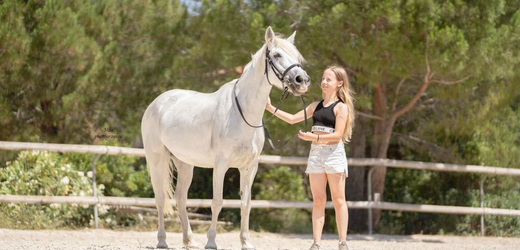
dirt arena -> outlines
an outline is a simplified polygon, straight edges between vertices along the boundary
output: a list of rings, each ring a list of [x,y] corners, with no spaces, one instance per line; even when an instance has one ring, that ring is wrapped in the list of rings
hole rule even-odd
[[[79,230],[75,231],[57,230],[43,230],[39,231],[23,230],[0,229],[0,249],[56,250],[61,249],[111,250],[144,249],[154,249],[156,244],[156,232],[143,232],[100,230]],[[348,238],[350,250],[380,250],[384,249],[395,250],[474,250],[488,250],[492,249],[501,250],[520,250],[520,238],[476,237],[432,236],[423,235],[401,236],[379,235],[349,235]],[[312,241],[312,235],[279,234],[251,232],[252,240],[258,250],[267,249],[273,250],[280,249],[308,249]],[[240,249],[239,232],[223,233],[217,235],[217,243],[220,249]],[[182,249],[182,235],[178,233],[167,233],[167,239],[170,249]],[[335,235],[324,235],[323,245],[325,249],[337,249],[337,241]],[[206,234],[196,234],[195,236],[199,243],[205,243]]]

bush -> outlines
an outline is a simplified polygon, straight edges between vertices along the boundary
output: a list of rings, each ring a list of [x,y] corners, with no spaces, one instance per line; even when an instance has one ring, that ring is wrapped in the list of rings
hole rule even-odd
[[[274,200],[297,201],[307,201],[307,197],[304,190],[302,178],[287,166],[282,166],[265,172],[258,177],[259,181],[254,183],[253,188],[258,191],[254,198],[258,200]],[[295,208],[293,209],[255,209],[251,210],[250,222],[254,230],[264,230],[272,232],[291,233],[308,233],[312,232],[312,222],[309,211]],[[254,218],[262,218],[256,220]]]
[[[484,187],[484,207],[505,209],[520,210],[520,183],[517,181],[518,177],[491,176],[486,180]],[[520,236],[520,217],[503,216],[485,215],[485,234],[488,236]],[[465,234],[480,235],[480,220],[481,216],[471,216],[467,215],[462,222],[457,225],[457,230]],[[470,192],[472,198],[470,206],[476,207],[480,207],[480,190],[475,189]]]
[[[129,197],[153,197],[153,192],[150,179],[148,173],[147,166],[139,164],[139,157],[133,156],[125,156],[119,155],[115,156],[107,155],[102,155],[98,160],[96,166],[96,181],[98,184],[102,184],[105,189],[104,195],[108,196]],[[66,155],[69,160],[80,170],[86,172],[91,171],[92,167],[92,162],[95,156],[94,155],[74,153],[71,153]]]
[[[400,169],[392,169],[387,172],[387,179],[385,191],[385,198],[389,201],[401,203],[447,205],[471,207],[480,207],[480,198],[479,181],[482,175],[461,173],[449,173]],[[480,235],[480,215],[439,214],[393,211],[383,211],[378,232],[386,234],[415,234],[419,233],[432,234]],[[491,176],[486,179],[484,186],[485,190],[484,207],[520,210],[520,184],[517,177]],[[516,217],[486,215],[485,220],[486,236],[520,236],[520,218]]]
[[[34,151],[21,151],[13,162],[6,162],[5,166],[0,166],[0,194],[51,196],[93,196],[92,183],[92,162],[94,155],[88,154],[70,153],[64,154]],[[44,204],[0,203],[0,228],[41,229],[94,227],[93,206],[85,204]],[[154,197],[146,167],[140,164],[139,157],[127,156],[108,156],[104,155],[97,161],[96,170],[97,196]],[[116,207],[112,208],[104,205],[98,205],[99,221],[99,226],[103,228],[124,228],[145,226],[146,229],[156,228],[155,222],[145,222],[141,216],[130,214]]]
[[[7,162],[5,168],[0,168],[0,194],[25,195],[54,196],[92,196],[92,173],[79,171],[68,159],[55,153],[32,151],[22,151],[14,162]],[[88,205],[76,204],[69,205],[63,204],[37,205],[16,203],[6,204],[1,203],[0,210],[1,217],[6,219],[0,220],[0,227],[17,228],[46,228],[69,227],[82,227],[90,224],[93,217],[92,210]],[[106,211],[106,208],[102,207],[101,212]],[[102,195],[102,188],[98,194]]]

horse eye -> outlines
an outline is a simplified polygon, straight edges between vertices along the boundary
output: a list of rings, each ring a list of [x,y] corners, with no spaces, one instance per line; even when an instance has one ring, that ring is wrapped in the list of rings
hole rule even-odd
[[[281,58],[281,55],[278,53],[276,53],[273,55],[275,59]]]

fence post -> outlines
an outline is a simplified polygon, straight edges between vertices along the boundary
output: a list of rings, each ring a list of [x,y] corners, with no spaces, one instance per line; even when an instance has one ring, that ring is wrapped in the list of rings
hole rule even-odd
[[[97,193],[96,174],[96,165],[98,160],[101,156],[101,154],[97,154],[96,157],[94,157],[92,164],[92,175],[93,181],[92,179],[93,185],[93,197],[96,197],[97,199]],[[98,204],[95,204],[94,207],[94,213],[95,229],[97,229],[99,228],[98,223]]]
[[[484,212],[484,186],[483,188],[485,178],[489,176],[490,175],[484,175],[480,180],[480,206]],[[485,235],[485,231],[484,218],[485,214],[481,214],[481,236],[484,237]]]
[[[372,213],[372,205],[373,207],[372,198],[372,186],[371,182],[372,174],[376,167],[377,166],[371,166],[368,173],[367,178],[367,185],[368,195],[367,199],[369,204],[368,209],[368,234],[371,235],[373,230]]]

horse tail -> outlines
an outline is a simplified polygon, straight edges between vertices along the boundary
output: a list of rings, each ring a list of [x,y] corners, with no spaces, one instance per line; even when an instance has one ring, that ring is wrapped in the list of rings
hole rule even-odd
[[[142,123],[141,128],[147,165],[151,179],[153,189],[155,196],[156,205],[158,210],[168,214],[173,214],[173,209],[171,204],[171,200],[174,199],[174,189],[173,185],[175,166],[172,161],[172,156],[170,152],[161,141],[157,133],[159,130],[154,126],[148,109],[146,110]]]
[[[173,209],[171,204],[171,200],[174,199],[174,189],[173,185],[175,166],[172,162],[170,153],[165,147],[163,152],[159,153],[146,154],[148,170],[151,178],[153,190],[154,191],[157,209],[161,209],[162,208],[165,214],[173,214]]]
[[[166,197],[164,207],[166,215],[167,214],[173,215],[174,213],[173,207],[171,204],[171,200],[175,200],[174,194],[175,190],[174,189],[174,183],[175,175],[174,177],[175,166],[172,161],[171,154],[169,154],[168,161],[168,167],[165,169],[164,174],[164,181],[165,183],[163,187],[163,193],[164,193]]]

